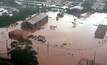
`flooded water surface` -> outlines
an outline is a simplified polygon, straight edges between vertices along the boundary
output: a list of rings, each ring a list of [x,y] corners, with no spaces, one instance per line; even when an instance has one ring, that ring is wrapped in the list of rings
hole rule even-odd
[[[107,63],[107,53],[106,49],[107,49],[106,35],[104,39],[100,39],[94,38],[95,32],[99,24],[102,24],[107,25],[107,18],[106,20],[107,14],[101,13],[96,13],[91,15],[87,18],[83,18],[79,19],[71,15],[65,14],[64,17],[60,18],[57,21],[56,18],[58,12],[48,12],[49,20],[48,18],[48,23],[43,26],[42,27],[41,29],[36,31],[31,34],[35,36],[41,35],[45,37],[46,38],[46,42],[44,43],[37,41],[38,40],[30,39],[32,40],[34,49],[38,52],[37,58],[38,56],[39,65],[78,65],[79,60],[82,58],[88,59],[90,60],[94,60],[94,55],[96,51],[95,59],[95,62],[100,64],[102,65],[106,65]],[[17,23],[19,24],[14,27],[9,26],[8,28],[0,28],[0,52],[2,53],[6,53],[6,41],[7,39],[8,47],[10,47],[9,45],[11,42],[11,38],[10,40],[8,36],[8,32],[9,32],[16,29],[22,29],[20,28],[22,21],[19,21]],[[76,19],[75,23],[75,27],[73,23],[73,21],[74,23],[74,19]]]

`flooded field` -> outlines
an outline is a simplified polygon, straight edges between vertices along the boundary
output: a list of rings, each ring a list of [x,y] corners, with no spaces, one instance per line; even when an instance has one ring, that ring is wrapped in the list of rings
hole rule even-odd
[[[106,65],[107,63],[107,50],[106,52],[107,46],[107,34],[103,40],[101,39],[94,38],[95,32],[99,24],[102,24],[107,25],[107,14],[101,13],[97,13],[93,14],[86,18],[83,18],[79,19],[71,15],[65,14],[64,17],[60,18],[58,19],[60,20],[56,20],[56,17],[58,12],[48,12],[49,20],[48,18],[48,23],[41,28],[42,29],[35,31],[37,32],[31,33],[35,36],[36,36],[40,35],[45,37],[47,42],[43,43],[33,39],[30,40],[32,40],[34,49],[38,52],[38,57],[39,65],[78,65],[79,60],[82,58],[93,60],[95,56],[95,62],[101,65]],[[8,32],[9,32],[16,29],[20,29],[22,21],[20,21],[19,20],[18,25],[14,26],[10,26],[7,28],[0,28],[0,52],[2,53],[6,53],[6,43],[7,43],[9,48],[9,45],[12,40],[8,38]],[[75,28],[73,24],[75,18],[76,19],[75,24]],[[7,40],[7,42],[5,41]]]

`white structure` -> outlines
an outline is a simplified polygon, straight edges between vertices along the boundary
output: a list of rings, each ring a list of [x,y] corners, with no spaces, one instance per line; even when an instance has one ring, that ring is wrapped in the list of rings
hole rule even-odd
[[[84,8],[81,6],[75,6],[70,8],[71,9],[78,9],[82,10]]]
[[[15,11],[19,12],[19,10],[14,8],[2,6],[0,8],[0,16],[5,15],[3,14],[11,16],[13,15],[13,11]]]
[[[8,14],[8,10],[4,9],[5,8],[0,8],[0,16],[2,16],[4,14]]]

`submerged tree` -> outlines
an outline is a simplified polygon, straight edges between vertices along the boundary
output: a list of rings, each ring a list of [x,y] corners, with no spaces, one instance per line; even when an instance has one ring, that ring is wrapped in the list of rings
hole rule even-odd
[[[38,63],[36,55],[37,54],[36,51],[34,51],[31,45],[32,45],[32,42],[30,40],[20,39],[16,41],[14,41],[10,44],[11,48],[11,50],[8,54],[10,55],[13,62],[15,62],[16,65],[21,65],[19,64],[24,65],[38,65]]]

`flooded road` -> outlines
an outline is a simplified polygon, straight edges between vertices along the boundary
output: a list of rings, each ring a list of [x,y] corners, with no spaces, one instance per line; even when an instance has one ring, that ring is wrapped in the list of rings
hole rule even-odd
[[[58,12],[48,12],[49,19],[47,24],[42,27],[44,29],[37,30],[36,32],[32,33],[35,36],[41,35],[46,37],[46,42],[44,43],[38,41],[33,39],[30,40],[32,40],[34,49],[38,52],[38,57],[39,65],[78,65],[79,60],[82,58],[93,60],[94,58],[94,54],[96,50],[95,61],[96,63],[100,63],[102,65],[106,65],[107,63],[107,50],[106,52],[107,46],[107,34],[104,39],[105,40],[94,38],[95,32],[99,24],[102,24],[107,25],[107,18],[106,20],[107,14],[101,13],[96,13],[91,15],[87,18],[83,18],[79,19],[71,15],[65,14],[64,17],[60,18],[58,19],[60,20],[56,20],[56,17]],[[20,25],[22,22],[23,21],[19,21],[17,26],[13,27],[9,26],[8,28],[0,28],[0,52],[2,53],[6,53],[6,40],[8,40],[8,47],[10,47],[9,45],[11,41],[12,40],[8,38],[8,32],[9,32],[16,29],[21,29],[20,26]],[[72,21],[73,23],[75,18],[76,20],[76,27],[73,27]],[[51,26],[54,26],[54,28],[51,28]]]

